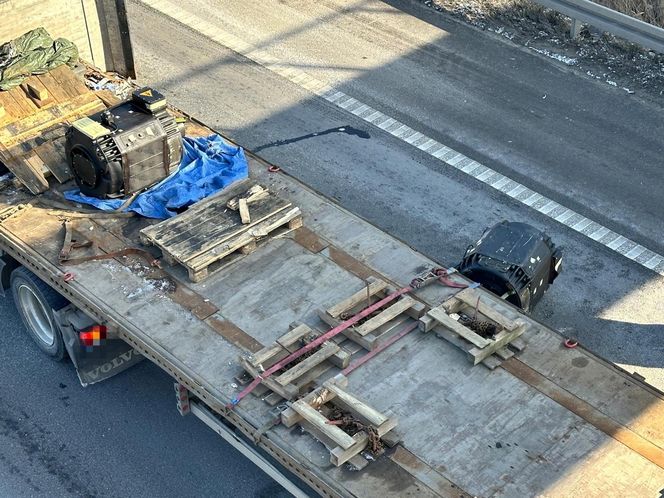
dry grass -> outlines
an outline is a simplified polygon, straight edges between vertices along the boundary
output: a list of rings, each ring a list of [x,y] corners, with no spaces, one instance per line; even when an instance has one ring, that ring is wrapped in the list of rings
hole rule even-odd
[[[525,19],[536,21],[545,20],[554,25],[560,23],[563,16],[536,3],[526,0],[465,0],[461,8],[459,0],[434,0],[433,3],[443,6],[450,10],[463,10],[467,17],[472,17],[473,12],[478,13],[475,19],[503,17],[506,11],[515,16],[521,15]],[[664,0],[593,0],[594,2],[643,21],[664,28]]]
[[[648,23],[664,28],[664,0],[592,0],[597,3],[603,5],[620,12]]]

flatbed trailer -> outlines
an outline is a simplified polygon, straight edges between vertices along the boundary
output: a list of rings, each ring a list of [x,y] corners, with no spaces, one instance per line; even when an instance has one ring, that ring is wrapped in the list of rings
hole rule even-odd
[[[22,265],[75,306],[173,377],[182,412],[189,410],[231,441],[228,425],[236,429],[238,448],[250,441],[321,496],[658,496],[664,486],[664,397],[661,392],[580,346],[566,348],[562,336],[481,288],[462,289],[444,284],[470,284],[457,274],[418,288],[407,289],[415,279],[440,265],[249,152],[250,179],[201,202],[201,206],[224,203],[256,183],[300,209],[301,218],[292,219],[204,276],[201,280],[178,264],[167,264],[157,248],[144,246],[149,228],[158,222],[138,217],[96,216],[63,202],[57,193],[72,188],[74,183],[50,181],[50,190],[36,196],[14,185],[0,191],[0,247],[3,257],[3,286],[8,287],[10,271]],[[306,327],[320,333],[333,329],[378,298],[384,299],[397,289],[404,289],[399,309],[367,332],[367,322],[321,345],[332,353],[299,375],[261,386],[235,404],[239,394],[263,369],[255,358],[280,352],[282,358],[298,348],[283,344],[284,337]],[[446,322],[461,306],[473,309],[461,300],[459,292],[470,292],[483,319],[520,327],[519,339],[479,357],[483,343]],[[126,248],[143,248],[163,261],[157,286],[135,254],[71,265],[58,261],[67,232],[62,220],[76,220],[76,233],[93,241],[96,253],[113,253]],[[316,396],[347,401],[339,406],[354,405],[374,429],[343,436],[327,422]],[[60,124],[112,102],[106,94],[89,92],[67,116],[57,115]],[[60,138],[39,142],[39,156],[48,170],[62,170],[64,156],[58,151]],[[194,119],[187,116],[187,134],[201,136],[212,131]],[[282,477],[260,455],[249,453],[250,458],[287,486]],[[371,430],[378,430],[383,446],[374,456],[368,449]],[[34,114],[12,123],[19,137],[22,123],[35,128]],[[62,99],[72,98],[71,89],[62,87]],[[354,453],[359,440],[364,451]]]

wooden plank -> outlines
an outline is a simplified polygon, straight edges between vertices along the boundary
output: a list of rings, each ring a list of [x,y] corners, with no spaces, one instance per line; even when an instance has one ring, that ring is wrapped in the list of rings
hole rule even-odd
[[[33,102],[25,93],[23,89],[19,87],[12,88],[12,89],[8,91],[9,96],[14,100],[17,109],[20,109],[20,116],[16,117],[24,118],[30,115],[39,109],[37,107]]]
[[[440,306],[429,310],[428,314],[442,325],[470,342],[479,348],[483,348],[489,345],[493,341],[491,341],[480,336],[471,330],[450,317]]]
[[[315,428],[329,438],[342,449],[346,450],[356,445],[357,441],[338,427],[327,423],[328,419],[305,402],[300,400],[293,403],[291,407]]]
[[[230,200],[226,204],[228,208],[235,210],[239,209],[240,200],[244,199],[247,205],[249,205],[258,201],[266,198],[269,194],[267,189],[260,185],[254,185],[245,192],[245,193],[235,197]]]
[[[342,465],[354,456],[358,454],[365,449],[368,443],[368,435],[363,430],[353,436],[354,445],[347,449],[342,449],[340,446],[331,450],[331,455],[330,460],[333,465],[338,466]]]
[[[262,364],[264,368],[269,368],[270,364],[264,365],[265,363],[274,358],[277,354],[282,353],[282,358],[286,357],[289,353],[282,347],[276,343],[265,347],[253,354],[249,361],[254,367],[258,367]]]
[[[241,180],[235,184],[208,198],[202,200],[189,207],[186,211],[173,218],[157,223],[143,229],[142,234],[152,240],[158,240],[164,243],[173,241],[176,236],[188,230],[199,229],[197,228],[201,223],[213,220],[217,216],[217,222],[224,222],[239,223],[239,215],[234,216],[227,214],[229,210],[225,203],[229,196],[235,195],[237,188],[245,188],[247,180]],[[183,239],[178,237],[178,241]]]
[[[218,247],[225,242],[241,235],[277,214],[286,212],[291,205],[288,201],[274,198],[271,202],[265,201],[256,205],[253,210],[253,219],[251,224],[242,224],[238,213],[230,212],[226,213],[234,219],[230,227],[224,226],[209,226],[201,230],[192,230],[188,238],[177,243],[168,242],[168,251],[175,255],[181,254],[184,261],[196,258]]]
[[[253,366],[257,367],[262,364],[265,369],[278,361],[286,357],[290,353],[289,348],[295,344],[301,339],[312,332],[308,326],[302,324],[290,331],[286,334],[277,339],[275,343],[262,349],[253,355],[250,361]]]
[[[290,385],[295,386],[301,392],[305,392],[310,389],[303,390],[313,382],[317,381],[319,378],[333,367],[331,360],[335,356],[331,356],[328,360],[318,364],[306,372],[297,379],[293,381]]]
[[[87,115],[97,111],[105,109],[104,104],[93,96],[95,101],[76,99],[44,109],[37,109],[28,116],[15,122],[10,126],[0,129],[0,141],[7,145],[17,144],[22,142],[27,139],[35,136],[45,129],[52,127],[56,124],[69,121],[83,115]]]
[[[372,277],[366,279],[368,283],[369,281],[368,292],[366,287],[344,300],[326,310],[329,315],[334,318],[338,318],[341,314],[350,309],[363,302],[366,302],[368,297],[373,296],[388,286],[388,284],[382,280]]]
[[[339,347],[333,342],[327,341],[312,355],[306,358],[296,365],[277,377],[276,380],[280,385],[284,386],[289,384],[309,370],[320,363],[321,363],[334,354],[339,351]]]
[[[35,148],[34,151],[57,180],[59,183],[64,183],[73,178],[72,173],[70,169],[64,153],[64,137],[60,140],[52,142],[47,142]]]
[[[330,401],[334,396],[334,394],[326,388],[321,387],[308,394],[300,400],[318,410],[322,406]],[[286,427],[291,427],[302,420],[302,416],[291,407],[289,407],[281,413],[281,418],[282,424]]]
[[[259,237],[262,238],[266,236],[271,232],[287,224],[290,229],[292,223],[296,222],[301,219],[299,208],[294,208],[286,213],[285,217],[274,217],[275,222],[271,224],[271,219],[266,220],[261,226],[252,229],[229,242],[225,243],[222,247],[210,251],[210,253],[201,255],[200,260],[201,266],[192,267],[190,262],[181,263],[188,269],[189,277],[193,282],[198,282],[207,277],[208,271],[208,266],[230,255],[234,252],[238,251],[243,254],[249,253],[257,248],[256,242]],[[218,271],[232,263],[235,258],[231,258],[226,264],[217,265],[214,271]],[[247,247],[251,250],[246,251]],[[223,250],[223,253],[218,252]]]
[[[370,334],[364,337],[359,335],[354,329],[350,328],[343,331],[342,334],[347,338],[363,347],[364,349],[371,350],[375,347],[375,337]],[[339,325],[342,321],[331,317],[325,310],[317,309],[317,314],[322,321],[332,327]]]
[[[123,101],[111,91],[104,89],[102,90],[98,90],[94,92],[100,100],[108,107],[111,107],[118,104]]]
[[[46,100],[49,95],[47,90],[45,87],[38,79],[28,78],[21,85],[24,91],[30,95],[38,100]]]
[[[36,77],[44,86],[52,97],[58,104],[63,103],[69,100],[70,98],[66,91],[62,88],[58,81],[49,73],[45,73]]]
[[[491,320],[499,324],[504,328],[508,330],[513,330],[518,326],[515,322],[507,317],[488,302],[490,298],[481,294],[475,289],[464,289],[454,297],[474,309],[477,307],[478,311]]]
[[[298,396],[299,392],[297,388],[291,385],[282,386],[273,379],[269,377],[261,380],[261,383],[271,390],[277,393],[285,399],[292,399]],[[254,378],[258,378],[259,373],[244,357],[240,357],[239,360],[242,367]]]
[[[340,347],[339,351],[338,351],[327,360],[340,369],[346,368],[350,362],[351,358],[351,353]],[[309,333],[315,338],[321,335],[321,331],[309,329]],[[332,339],[336,344],[340,344],[339,338],[340,339],[345,341],[345,337],[336,336]]]
[[[239,213],[228,209],[221,198],[216,202],[205,205],[202,209],[197,209],[195,205],[182,214],[143,230],[141,233],[148,237],[152,243],[165,250],[183,262],[196,257],[212,249],[230,238],[240,234],[275,214],[286,210],[292,204],[287,201],[273,196],[253,206],[253,219],[250,225],[242,225]]]
[[[63,90],[72,98],[89,93],[92,94],[93,92],[89,90],[83,81],[66,65],[61,65],[49,71],[54,78],[60,85]]]
[[[186,261],[186,266],[196,271],[206,267],[260,237],[264,237],[272,231],[294,219],[299,218],[301,215],[299,208],[294,208],[285,212],[280,212],[253,226],[238,236],[231,239],[223,243],[218,244],[208,251]]]
[[[247,199],[243,198],[239,200],[238,207],[241,220],[242,224],[247,225],[251,223],[251,218],[247,202]]]
[[[362,336],[364,336],[393,319],[415,304],[414,300],[407,295],[387,308],[377,315],[363,323],[362,325],[355,327],[355,331]]]
[[[16,105],[13,99],[8,91],[0,91],[0,105],[4,110],[4,114],[8,121],[16,118],[19,112],[16,108],[15,110]]]
[[[522,324],[512,331],[504,330],[497,334],[494,339],[488,346],[481,348],[472,348],[469,353],[473,359],[475,365],[492,354],[496,352],[508,344],[514,339],[520,336],[525,331],[525,324]]]
[[[5,147],[0,144],[0,160],[16,177],[30,192],[36,195],[45,191],[49,188],[49,184],[42,171],[43,163],[33,151],[24,156],[14,157]]]
[[[333,403],[350,412],[359,418],[364,422],[376,427],[388,421],[388,417],[384,415],[370,406],[333,383],[328,381],[324,383],[324,387],[330,390],[335,396]]]
[[[299,324],[293,328],[287,333],[277,339],[276,342],[286,349],[290,348],[292,346],[303,338],[313,333],[312,329],[305,324]]]

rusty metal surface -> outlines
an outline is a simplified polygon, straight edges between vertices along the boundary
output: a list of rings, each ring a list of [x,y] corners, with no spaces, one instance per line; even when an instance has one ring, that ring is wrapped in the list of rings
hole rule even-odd
[[[323,240],[315,233],[309,229],[303,226],[295,230],[292,237],[297,243],[306,249],[314,253],[317,253],[329,246],[329,242]]]
[[[181,282],[177,280],[177,285],[175,291],[169,295],[171,299],[186,309],[192,312],[195,316],[201,320],[204,320],[219,311],[219,308],[185,285]]]
[[[402,446],[397,446],[395,451],[388,457],[393,461],[425,485],[430,488],[439,496],[453,498],[471,498],[471,495],[452,482]]]
[[[230,342],[244,349],[253,353],[258,351],[263,348],[263,345],[241,329],[228,320],[223,320],[213,316],[209,316],[205,321],[205,323]]]
[[[334,246],[331,245],[328,247],[329,251],[329,258],[336,263],[336,264],[364,280],[371,276],[389,281],[386,277],[373,270],[363,263],[353,257],[346,252]]]
[[[664,469],[664,449],[654,444],[623,425],[617,422],[593,406],[570,393],[514,357],[503,362],[500,366],[513,375],[536,389],[551,399],[572,412],[617,441],[621,443],[661,468]]]

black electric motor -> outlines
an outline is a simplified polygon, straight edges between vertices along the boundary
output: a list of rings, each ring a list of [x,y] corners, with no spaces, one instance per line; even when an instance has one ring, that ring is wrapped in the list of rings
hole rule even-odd
[[[475,245],[468,248],[459,267],[460,273],[517,306],[525,311],[531,311],[561,271],[562,256],[561,249],[556,247],[546,234],[528,224],[517,222],[502,221],[485,231]]]
[[[183,131],[167,108],[164,96],[150,88],[144,87],[133,92],[131,99],[106,110],[75,121],[67,131],[65,152],[76,181],[83,194],[101,198],[109,198],[127,195],[150,186],[166,177],[179,166],[182,155],[182,135]]]

